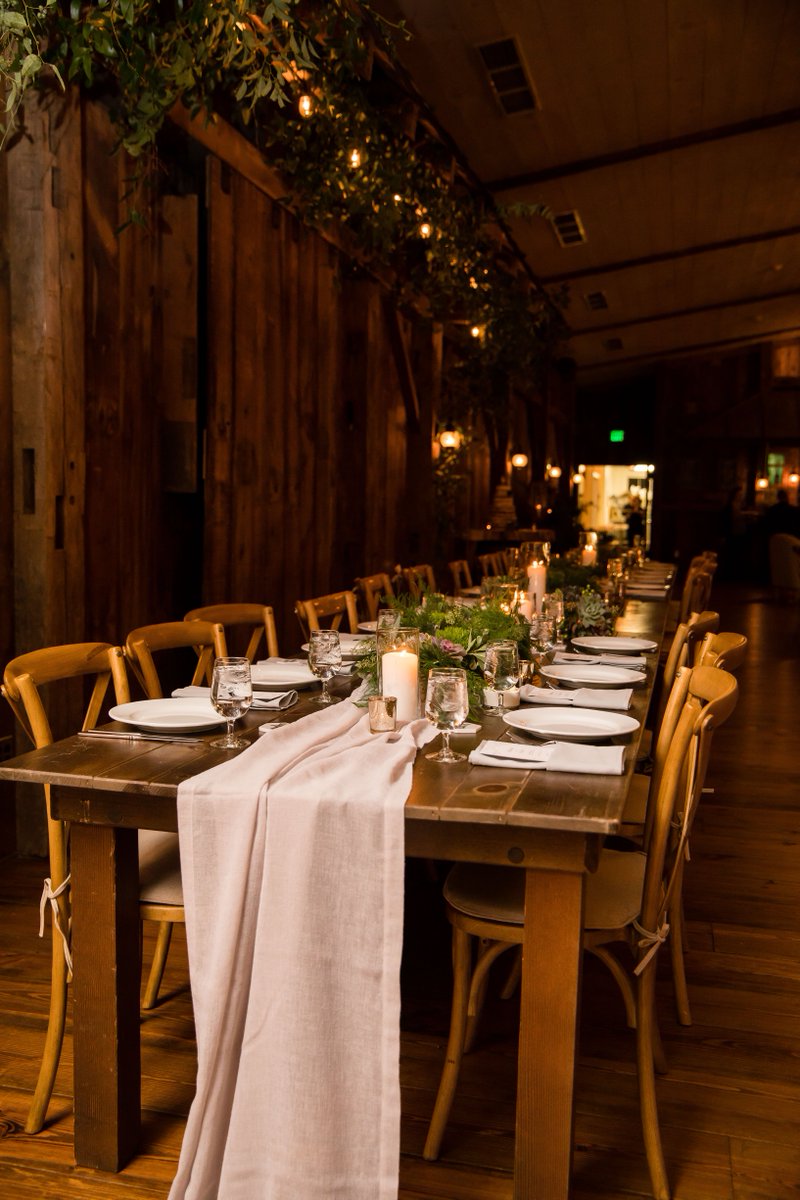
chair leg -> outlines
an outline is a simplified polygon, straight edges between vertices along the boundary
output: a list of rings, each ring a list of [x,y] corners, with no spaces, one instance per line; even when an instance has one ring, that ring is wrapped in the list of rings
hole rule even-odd
[[[513,943],[482,940],[480,952],[473,972],[468,1001],[467,1022],[464,1043],[464,1053],[469,1053],[474,1045],[485,999],[488,982],[488,971],[499,955],[510,948]]]
[[[156,1004],[159,990],[162,979],[171,940],[173,926],[171,922],[160,921],[155,949],[142,1004],[143,1010],[151,1010]]]
[[[37,1083],[25,1126],[25,1132],[31,1134],[40,1132],[44,1124],[56,1077],[64,1035],[67,1003],[67,968],[61,939],[55,935],[52,940],[52,958],[50,1004],[45,1044]]]
[[[670,1200],[670,1192],[660,1133],[655,1085],[655,1071],[654,1067],[655,1041],[658,1037],[655,1021],[655,978],[656,958],[654,957],[642,973],[638,985],[637,1022],[637,1061],[641,1122],[654,1200]]]
[[[680,869],[681,876],[676,889],[676,898],[669,911],[670,934],[669,945],[675,1001],[678,1021],[681,1025],[690,1026],[692,1021],[685,970],[684,952],[686,945],[686,933],[682,897],[682,885],[683,865]]]
[[[637,1024],[636,1007],[636,998],[630,977],[613,953],[604,946],[590,946],[589,952],[602,961],[609,971],[617,985],[622,997],[625,1007],[627,1026],[634,1030]]]
[[[513,963],[507,979],[500,993],[501,998],[504,1000],[510,999],[517,989],[521,981],[522,957],[522,949],[520,945],[516,950]]]
[[[453,926],[453,969],[454,975],[450,1030],[443,1071],[423,1152],[423,1159],[431,1161],[438,1159],[444,1132],[450,1113],[460,1070],[466,1032],[468,999],[470,990],[471,948],[469,934]]]

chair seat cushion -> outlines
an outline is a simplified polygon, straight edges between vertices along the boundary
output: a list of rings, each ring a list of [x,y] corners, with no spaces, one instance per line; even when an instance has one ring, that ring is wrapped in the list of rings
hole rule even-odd
[[[443,889],[445,898],[452,907],[470,916],[505,924],[522,925],[524,909],[524,872],[516,868],[492,865],[460,863],[451,868]],[[603,849],[596,872],[587,874],[584,925],[585,929],[615,929],[623,927],[638,916],[640,910],[646,855],[639,851],[620,851]]]
[[[140,899],[147,902],[175,905],[183,905],[183,900],[178,839],[175,833],[141,829],[139,833],[139,863]]]

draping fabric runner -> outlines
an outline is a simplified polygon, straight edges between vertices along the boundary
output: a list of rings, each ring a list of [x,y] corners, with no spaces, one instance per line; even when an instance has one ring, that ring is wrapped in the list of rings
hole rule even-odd
[[[485,739],[469,754],[469,762],[473,765],[502,766],[528,770],[543,769],[548,771],[619,775],[624,772],[625,746],[596,746],[556,741],[537,746],[525,746],[520,744]]]
[[[261,737],[238,757],[181,784],[177,797],[187,935],[198,1048],[197,1087],[169,1200],[394,1200],[398,1186],[400,1098],[399,1085],[400,964],[403,914],[404,814],[417,747],[436,735],[426,721],[416,721],[391,734],[371,735],[366,714],[348,700]]]

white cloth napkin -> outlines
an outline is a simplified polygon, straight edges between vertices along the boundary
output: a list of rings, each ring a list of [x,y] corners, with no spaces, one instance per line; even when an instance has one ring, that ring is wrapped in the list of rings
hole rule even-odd
[[[469,762],[474,765],[501,766],[530,770],[543,769],[548,771],[616,775],[622,775],[624,768],[625,746],[596,746],[562,742],[554,742],[543,745],[528,746],[517,743],[484,740],[469,756]]]
[[[385,735],[370,734],[367,714],[347,700],[278,729],[232,759],[179,785],[178,815],[187,935],[198,1048],[197,1087],[169,1200],[301,1200],[395,1200],[398,1187],[400,1098],[399,1079],[400,963],[403,919],[404,813],[417,748],[436,734],[424,719]]]
[[[297,703],[298,694],[295,689],[280,693],[253,695],[251,707],[255,709],[279,710],[286,709]],[[210,698],[210,688],[192,685],[187,687],[175,689],[172,693],[172,697],[201,697]]]
[[[554,659],[554,665],[571,665],[575,664],[617,666],[640,671],[646,669],[647,659],[643,656],[608,653],[589,654],[557,652]]]
[[[556,689],[542,688],[526,683],[520,689],[520,699],[524,702],[625,711],[630,707],[633,694],[632,688],[603,689],[599,688]]]

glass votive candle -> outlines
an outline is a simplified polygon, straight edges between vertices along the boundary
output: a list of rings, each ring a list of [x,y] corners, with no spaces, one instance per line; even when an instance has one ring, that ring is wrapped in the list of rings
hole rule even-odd
[[[370,731],[374,733],[391,732],[396,729],[396,719],[397,699],[393,696],[376,695],[369,697],[368,702]]]

